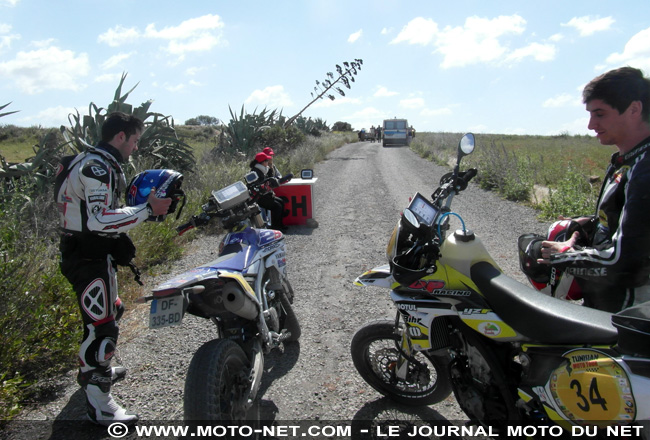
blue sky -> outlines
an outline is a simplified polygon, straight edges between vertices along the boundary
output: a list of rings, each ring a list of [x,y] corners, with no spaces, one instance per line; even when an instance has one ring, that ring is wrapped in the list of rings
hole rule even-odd
[[[552,135],[562,133],[587,134],[587,114],[579,97],[585,82],[610,69],[630,64],[650,74],[650,0],[478,1],[303,0],[241,1],[57,0],[0,0],[0,105],[13,102],[7,109],[21,112],[0,119],[0,124],[55,126],[67,125],[70,112],[87,113],[90,102],[105,107],[112,99],[122,73],[127,72],[126,90],[138,84],[128,101],[135,105],[153,99],[152,111],[173,116],[177,125],[200,114],[230,120],[229,106],[235,110],[278,109],[290,117],[310,101],[313,87],[340,63],[363,58],[363,67],[346,96],[313,104],[303,115],[326,120],[331,125],[337,121],[350,122],[355,129],[379,124],[385,118],[405,116],[418,131],[434,131]]]

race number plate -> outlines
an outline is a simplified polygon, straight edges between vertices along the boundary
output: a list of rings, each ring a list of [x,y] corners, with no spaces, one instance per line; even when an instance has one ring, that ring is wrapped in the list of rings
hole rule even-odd
[[[149,323],[149,328],[159,328],[169,326],[178,325],[182,321],[184,312],[184,297],[179,295],[167,298],[154,299],[151,304]]]
[[[636,416],[636,405],[628,375],[615,359],[602,352],[592,349],[575,349],[564,354],[565,360],[562,365],[553,372],[548,383],[549,389],[558,409],[566,418],[576,424],[592,424],[603,427],[608,426],[614,421],[628,423],[634,421]]]

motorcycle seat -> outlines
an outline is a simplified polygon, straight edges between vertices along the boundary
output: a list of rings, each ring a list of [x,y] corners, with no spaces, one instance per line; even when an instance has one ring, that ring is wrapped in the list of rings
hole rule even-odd
[[[471,267],[471,278],[499,317],[519,333],[535,341],[553,344],[567,344],[612,345],[617,342],[618,332],[611,322],[612,314],[548,296],[505,275],[488,262],[478,262]]]

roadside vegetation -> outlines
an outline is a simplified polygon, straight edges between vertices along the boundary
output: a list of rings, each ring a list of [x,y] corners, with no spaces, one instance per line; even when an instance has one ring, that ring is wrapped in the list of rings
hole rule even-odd
[[[484,189],[495,191],[508,200],[524,203],[538,209],[542,219],[556,219],[559,215],[572,216],[593,214],[597,197],[607,164],[615,148],[601,145],[595,137],[575,135],[540,136],[480,134],[476,136],[477,147],[473,154],[464,159],[465,167],[475,167],[479,170],[475,181]],[[411,148],[420,155],[441,164],[447,165],[455,161],[456,148],[463,133],[418,133],[411,143]]]
[[[289,126],[286,118],[274,111],[248,112],[243,108],[226,124],[211,118],[198,124],[175,127],[171,117],[150,111],[151,101],[136,107],[127,103],[129,92],[122,92],[123,77],[112,101],[105,109],[91,103],[88,115],[70,115],[70,125],[59,129],[36,127],[24,128],[0,124],[0,329],[0,427],[17,415],[26,404],[43,400],[53,391],[49,378],[74,368],[82,334],[76,297],[71,287],[58,269],[58,214],[52,191],[54,174],[60,157],[82,151],[85,143],[96,144],[104,116],[115,110],[136,114],[145,121],[146,130],[141,139],[139,148],[126,168],[127,181],[139,171],[154,168],[171,168],[183,173],[187,203],[179,221],[172,214],[163,223],[147,223],[129,232],[137,248],[136,263],[144,275],[163,273],[182,255],[184,245],[198,234],[219,232],[216,223],[211,231],[191,231],[179,238],[173,228],[198,212],[211,191],[242,179],[253,156],[267,145],[276,151],[276,165],[285,173],[311,168],[331,151],[356,139],[355,132],[331,132],[326,122],[298,116]],[[128,268],[120,268],[118,275],[121,298],[128,304],[144,294]],[[252,128],[253,137],[240,136]]]

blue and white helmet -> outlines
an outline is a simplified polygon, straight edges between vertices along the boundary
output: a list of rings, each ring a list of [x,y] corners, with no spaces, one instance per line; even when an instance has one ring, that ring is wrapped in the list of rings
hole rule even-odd
[[[157,169],[153,170],[146,170],[134,176],[127,188],[126,195],[126,202],[127,206],[136,206],[146,203],[152,188],[155,188],[155,196],[161,198],[172,198],[172,202],[166,215],[150,216],[148,220],[160,222],[164,220],[167,214],[174,213],[178,203],[182,197],[183,202],[176,217],[180,216],[183,207],[185,203],[185,195],[181,187],[183,179],[183,175],[177,171],[166,169]]]

